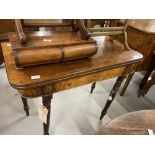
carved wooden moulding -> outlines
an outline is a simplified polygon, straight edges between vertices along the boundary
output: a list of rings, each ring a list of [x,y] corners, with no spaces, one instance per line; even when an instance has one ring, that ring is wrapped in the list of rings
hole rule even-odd
[[[73,22],[72,25],[73,31],[68,31],[64,32],[64,31],[59,32],[55,31],[44,31],[28,32],[24,32],[22,28],[22,24],[21,20],[17,20],[15,21],[16,23],[17,33],[10,33],[8,34],[12,49],[12,54],[15,60],[16,65],[17,69],[22,69],[25,67],[43,64],[58,62],[71,60],[89,57],[93,55],[97,52],[97,44],[95,40],[89,37],[83,23],[83,21],[78,21],[74,26]],[[36,25],[39,26],[41,25]]]

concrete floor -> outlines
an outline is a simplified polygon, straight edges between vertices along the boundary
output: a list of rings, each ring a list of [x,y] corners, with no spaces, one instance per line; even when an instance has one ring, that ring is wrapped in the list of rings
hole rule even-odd
[[[110,108],[107,114],[101,122],[99,120],[100,113],[105,104],[108,97],[109,93],[113,86],[115,82],[116,78],[98,82],[97,83],[94,93],[92,94],[89,93],[91,84],[57,93],[53,97],[51,109],[51,120],[50,133],[55,135],[59,134],[66,135],[81,135],[94,134],[98,130],[100,126],[106,124],[111,120],[123,114],[133,111],[137,110],[150,109],[155,108],[155,96],[154,98],[155,87],[153,86],[149,92],[145,97],[137,98],[136,92],[138,88],[138,85],[143,76],[139,73],[136,73],[125,94],[124,97],[120,97],[119,93]],[[38,117],[38,108],[41,103],[41,98],[31,99],[27,99],[30,107],[30,116],[26,118],[25,114],[20,96],[15,89],[11,88],[8,82],[6,72],[4,66],[0,66],[0,135],[37,135],[43,133],[42,127],[42,123]]]

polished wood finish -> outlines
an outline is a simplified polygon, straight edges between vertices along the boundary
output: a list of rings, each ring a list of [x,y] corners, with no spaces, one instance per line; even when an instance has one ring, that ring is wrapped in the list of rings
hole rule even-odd
[[[24,32],[23,29],[21,22],[21,20],[17,19],[15,21],[15,25],[17,32],[18,38],[19,36],[20,44],[26,44],[26,37]]]
[[[78,20],[76,20],[76,29],[80,31],[82,39],[86,39],[86,40],[90,38],[90,35],[89,35],[85,26],[85,24],[84,20],[80,19]]]
[[[9,43],[3,43],[2,45],[5,56],[5,61],[7,66],[8,76],[10,83],[13,87],[21,90],[25,88],[33,88],[38,86],[38,84],[55,83],[63,81],[72,78],[76,78],[78,74],[79,76],[93,74],[105,71],[109,74],[110,77],[121,75],[124,70],[124,66],[134,64],[140,61],[142,57],[142,55],[138,53],[133,50],[127,51],[129,50],[124,50],[123,45],[117,42],[118,41],[111,42],[111,40],[107,37],[103,37],[101,38],[95,38],[98,42],[98,51],[96,55],[91,58],[65,62],[45,65],[36,66],[32,67],[25,68],[25,69],[20,71],[16,70],[15,63],[15,62],[11,54],[11,47],[6,45]],[[32,80],[30,77],[34,75],[40,75],[41,77],[40,79]],[[107,71],[113,68],[113,72],[109,72]],[[55,88],[58,92],[60,88]],[[96,77],[102,80],[102,77]],[[94,77],[95,80],[97,78],[95,77]],[[117,70],[114,69],[117,68]],[[129,72],[130,74],[130,69]],[[70,87],[72,86],[67,86]]]
[[[142,54],[143,54],[143,61],[140,62],[137,67],[136,72],[140,71],[144,71],[147,70],[153,54],[153,52],[155,49],[155,20],[140,20],[136,19],[134,20],[129,20],[128,23],[127,31],[128,37],[128,42],[129,46]],[[132,75],[130,75],[127,79],[127,80],[123,89],[121,93],[122,97],[123,96],[126,90],[126,89],[132,78]],[[122,22],[123,24],[123,21]]]
[[[13,19],[0,19],[0,44],[3,42],[8,41],[8,34],[6,33],[10,32],[14,32],[16,31],[15,28],[15,20]],[[0,66],[4,61],[3,55],[2,50],[0,45]],[[25,27],[25,24],[24,26],[24,30],[30,30],[28,31],[33,30],[38,30],[38,28],[34,28],[30,27],[32,28],[28,27],[30,28]],[[23,22],[26,24],[27,22],[28,21]]]
[[[13,19],[0,19],[0,34],[2,34],[6,36],[7,39],[7,32],[13,32],[15,29],[15,24]]]
[[[148,129],[154,130],[153,131],[155,135],[155,122],[154,124],[155,116],[155,110],[142,110],[140,111],[132,112],[121,116],[113,120],[109,123],[100,129],[99,130],[96,134],[101,135],[148,135]]]
[[[133,19],[129,20],[129,21],[128,25],[135,28],[139,29],[139,30],[144,32],[147,33],[151,34],[155,34],[155,20],[153,19]]]
[[[138,92],[138,96],[140,97],[141,95],[144,96],[145,96],[145,95],[154,84],[155,86],[155,71],[154,73],[155,69],[155,50],[153,53],[152,59],[149,66],[148,67],[147,71],[143,79],[140,84]]]
[[[39,29],[39,27],[49,26],[49,27],[61,25],[59,24],[62,23],[62,20],[58,19],[53,20],[47,19],[48,20],[42,19],[43,20],[39,19],[35,20],[36,19],[24,19],[26,20],[22,20],[22,25],[24,29],[24,31],[34,31],[34,30],[38,31]],[[15,24],[15,20],[13,19],[0,19],[0,43],[7,41],[8,41],[8,37],[7,33],[10,32],[14,32],[16,31]],[[0,65],[4,62],[3,55],[1,51],[1,47],[0,49]],[[68,26],[72,26],[70,22],[69,21],[71,20],[65,20],[63,27]],[[38,26],[34,26],[36,25],[38,24]]]
[[[40,35],[40,32],[26,33],[25,34],[25,38],[27,38],[27,42],[26,45],[21,44],[16,33],[9,33],[9,39],[11,44],[12,52],[13,55],[16,63],[16,68],[21,69],[25,67],[32,66],[40,64],[54,63],[57,62],[66,61],[70,60],[83,58],[87,57],[91,57],[92,55],[96,54],[97,50],[97,45],[95,40],[91,38],[87,40],[83,40],[76,32],[56,32],[46,31],[45,34],[47,35]]]
[[[51,64],[40,65],[38,66],[28,67],[22,70],[16,70],[15,62],[11,54],[11,47],[6,45],[9,43],[3,43],[2,45],[8,78],[9,82],[13,88],[17,89],[23,97],[28,97],[49,96],[56,92],[57,92],[72,88],[93,82],[110,78],[119,76],[123,76],[132,72],[133,72],[133,66],[137,64],[142,58],[141,54],[133,50],[125,50],[123,45],[115,40],[111,41],[110,37],[99,37],[93,39],[96,39],[98,44],[98,49],[97,54],[90,58],[86,58],[77,60],[70,61]],[[39,79],[32,80],[31,77],[35,75],[40,75]],[[47,129],[46,127],[46,133],[48,133]],[[48,102],[49,104],[49,99]]]

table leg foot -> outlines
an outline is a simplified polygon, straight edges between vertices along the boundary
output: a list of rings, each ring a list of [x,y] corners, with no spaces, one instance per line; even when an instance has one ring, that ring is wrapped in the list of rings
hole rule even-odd
[[[27,116],[29,116],[29,107],[27,101],[27,99],[23,97],[21,97],[23,104],[24,108],[24,112],[25,111]]]
[[[49,131],[50,121],[50,116],[51,104],[51,100],[53,96],[54,95],[50,95],[48,96],[43,96],[42,98],[43,106],[45,106],[46,107],[48,111],[47,118],[47,123],[48,124],[44,123],[43,124],[44,135],[49,135]]]
[[[91,89],[90,93],[92,94],[94,89],[95,89],[96,85],[96,82],[94,82],[91,87]]]
[[[105,106],[102,111],[101,113],[100,120],[102,120],[102,119],[105,115],[107,112],[107,111],[115,97],[117,93],[118,92],[121,85],[123,81],[126,77],[126,75],[125,75],[118,77],[115,84],[114,85],[113,89],[111,91]]]

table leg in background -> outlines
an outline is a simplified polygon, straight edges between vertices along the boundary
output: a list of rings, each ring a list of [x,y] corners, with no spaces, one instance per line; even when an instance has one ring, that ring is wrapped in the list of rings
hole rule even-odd
[[[102,120],[102,119],[105,115],[107,112],[107,111],[115,97],[117,93],[118,92],[121,85],[123,81],[126,77],[126,75],[122,75],[124,76],[119,76],[116,81],[116,83],[115,83],[113,88],[110,93],[109,97],[104,108],[101,113],[100,120]]]
[[[25,111],[27,116],[29,116],[29,107],[27,101],[27,99],[23,97],[21,97],[23,104],[24,108],[24,112]]]

